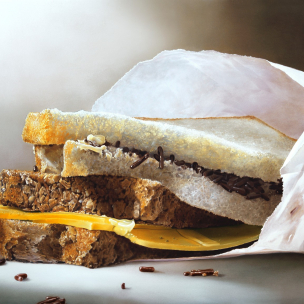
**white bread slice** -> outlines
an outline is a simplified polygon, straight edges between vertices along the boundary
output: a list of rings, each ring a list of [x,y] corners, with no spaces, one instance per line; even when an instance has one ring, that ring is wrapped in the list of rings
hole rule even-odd
[[[227,217],[235,220],[239,220],[247,224],[254,225],[263,225],[268,216],[272,213],[280,201],[281,195],[275,193],[275,191],[265,188],[265,192],[271,200],[267,201],[262,198],[257,198],[253,200],[248,200],[243,196],[235,192],[229,193],[224,188],[210,180],[209,178],[197,173],[191,168],[184,169],[171,163],[171,161],[164,161],[164,169],[159,169],[159,162],[153,158],[149,158],[136,168],[130,169],[131,165],[140,158],[135,154],[123,153],[122,148],[109,147],[103,146],[99,147],[95,147],[79,142],[68,140],[64,146],[64,167],[61,175],[65,177],[72,176],[105,175],[124,176],[154,180],[159,182],[167,188],[183,201],[192,206],[211,212],[216,215]]]
[[[47,109],[39,113],[29,113],[23,132],[24,141],[37,145],[58,145],[63,144],[68,140],[84,139],[88,134],[101,134],[106,136],[108,142],[114,143],[119,140],[122,146],[132,147],[152,153],[161,145],[166,155],[174,154],[176,159],[192,162],[196,162],[200,165],[212,169],[220,169],[225,172],[235,174],[239,176],[248,176],[262,179],[266,181],[276,181],[280,176],[279,170],[292,147],[296,141],[253,117],[225,118],[191,119],[161,120],[154,121],[141,119],[137,119],[121,115],[108,113],[93,113],[81,111],[76,113],[62,112],[56,109],[51,110]]]

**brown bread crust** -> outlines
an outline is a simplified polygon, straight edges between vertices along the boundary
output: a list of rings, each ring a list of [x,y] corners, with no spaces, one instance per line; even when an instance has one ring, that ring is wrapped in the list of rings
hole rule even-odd
[[[209,212],[190,206],[179,199],[174,194],[157,182],[142,179],[108,176],[96,176],[63,178],[58,175],[28,171],[8,170],[3,170],[0,175],[0,204],[19,208],[28,211],[53,212],[59,211],[88,213],[108,216],[120,219],[134,219],[138,222],[150,223],[178,228],[203,228],[213,226],[223,226],[237,223],[230,219],[214,215]]]

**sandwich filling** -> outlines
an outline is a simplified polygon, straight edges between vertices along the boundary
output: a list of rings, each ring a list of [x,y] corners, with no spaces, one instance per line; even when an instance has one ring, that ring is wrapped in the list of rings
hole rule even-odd
[[[269,202],[269,196],[276,194],[282,194],[283,188],[282,179],[280,179],[276,182],[265,182],[259,178],[252,178],[247,176],[243,177],[240,177],[232,173],[221,172],[221,169],[214,170],[202,167],[196,162],[187,162],[183,160],[175,160],[174,153],[169,156],[165,156],[162,148],[160,145],[157,149],[157,154],[151,155],[145,151],[134,148],[122,147],[122,153],[128,153],[131,157],[133,153],[137,155],[140,158],[130,166],[130,169],[134,169],[150,157],[154,157],[159,164],[158,168],[163,170],[165,161],[170,161],[171,166],[173,164],[185,170],[187,169],[191,169],[202,176],[207,177],[213,182],[219,185],[229,192],[235,192],[243,196],[246,196],[246,199],[252,199],[261,198]],[[90,135],[85,139],[83,141],[84,143],[94,147],[104,147],[101,151],[99,150],[90,149],[90,151],[98,153],[105,153],[105,147],[119,148],[120,146],[120,141],[117,141],[114,145],[106,141],[104,136],[96,136]]]

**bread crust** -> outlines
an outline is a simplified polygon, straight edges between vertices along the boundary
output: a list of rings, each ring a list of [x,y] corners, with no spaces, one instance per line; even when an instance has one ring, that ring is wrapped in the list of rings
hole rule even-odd
[[[293,141],[294,141],[298,140],[294,138],[289,136],[273,127],[268,124],[262,120],[254,116],[250,115],[246,115],[242,116],[238,116],[220,117],[215,117],[195,118],[187,118],[187,120],[201,121],[202,120],[217,120],[215,119],[222,120],[226,120],[224,119],[231,120],[239,119],[244,120],[254,120],[259,122],[279,133],[284,137],[286,137]],[[186,119],[184,118],[158,118],[140,117],[134,117],[134,118],[142,120],[151,121],[165,122],[170,121],[182,121]]]

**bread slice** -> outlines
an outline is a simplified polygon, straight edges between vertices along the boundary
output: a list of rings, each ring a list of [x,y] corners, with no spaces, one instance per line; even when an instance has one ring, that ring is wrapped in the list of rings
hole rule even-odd
[[[133,243],[128,239],[113,232],[92,230],[57,224],[49,224],[35,223],[27,221],[0,219],[0,255],[9,260],[15,260],[24,262],[63,263],[78,265],[82,265],[91,268],[116,264],[129,260],[140,259],[147,259],[189,257],[200,256],[214,254],[214,251],[187,251],[156,249],[144,247]],[[216,253],[220,253],[227,250],[217,250]]]
[[[120,140],[121,146],[132,147],[154,154],[158,146],[162,146],[166,155],[174,154],[176,159],[184,160],[190,163],[196,162],[203,166],[214,170],[219,169],[228,173],[233,173],[239,176],[249,176],[255,178],[260,178],[265,181],[271,181],[276,182],[280,175],[279,170],[292,147],[295,141],[253,117],[199,119],[151,120],[137,119],[117,114],[103,113],[93,113],[81,111],[76,113],[62,112],[56,109],[51,110],[47,109],[39,113],[29,113],[23,132],[23,141],[37,145],[62,145],[68,140],[84,139],[89,134],[101,134],[106,136],[108,142],[113,143]]]
[[[10,170],[3,170],[0,175],[0,204],[17,208],[28,211],[53,212],[62,211],[104,215],[118,219],[135,219],[137,223],[149,223],[178,228],[201,228],[215,226],[233,225],[237,222],[224,217],[217,216],[204,210],[192,207],[181,200],[158,182],[149,180],[126,177],[102,176],[74,177],[66,178],[53,174],[44,174],[37,172]]]

